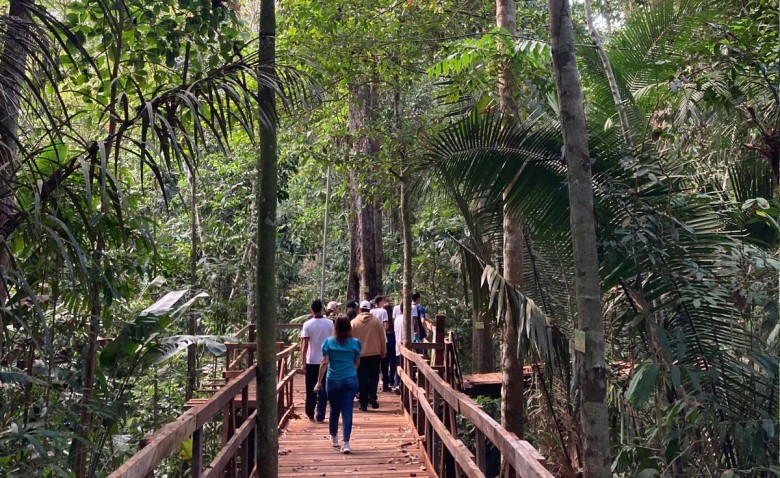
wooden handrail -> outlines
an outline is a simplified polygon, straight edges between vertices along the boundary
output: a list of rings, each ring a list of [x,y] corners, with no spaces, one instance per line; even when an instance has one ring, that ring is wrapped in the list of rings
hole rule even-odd
[[[401,347],[404,364],[401,374],[402,382],[406,389],[402,395],[404,408],[411,418],[414,411],[412,407],[414,401],[417,405],[417,413],[416,425],[419,433],[424,433],[426,437],[426,447],[430,446],[433,451],[432,437],[428,436],[430,431],[445,446],[462,472],[472,478],[484,478],[484,457],[475,456],[468,451],[452,432],[453,420],[449,415],[460,414],[475,425],[478,437],[483,437],[492,442],[502,455],[507,464],[522,478],[552,478],[552,474],[545,468],[543,456],[528,443],[502,427],[468,396],[452,388],[428,363],[425,359],[409,348]],[[440,412],[450,424],[450,431],[438,416]],[[445,411],[440,411],[439,400],[444,405]],[[411,348],[417,348],[418,344],[412,344]]]
[[[240,344],[227,344],[228,354],[241,349],[240,354],[231,362],[228,370],[223,373],[228,383],[203,403],[198,403],[175,420],[142,440],[142,449],[112,473],[108,478],[145,478],[151,475],[156,466],[175,451],[188,437],[193,436],[192,475],[198,477],[219,477],[227,467],[235,468],[235,458],[239,457],[243,476],[247,476],[251,458],[248,443],[255,430],[257,411],[248,415],[249,386],[257,378],[253,362],[255,343]],[[276,353],[278,371],[277,400],[279,407],[279,427],[283,426],[292,414],[294,377],[300,369],[296,365],[296,353],[299,349],[299,344],[293,344]],[[225,434],[222,448],[212,462],[201,471],[203,431],[203,426],[223,411],[225,412]],[[233,426],[235,401],[241,395],[241,415],[243,422],[236,430]],[[244,370],[235,370],[244,363],[243,358],[248,358],[248,368]]]
[[[255,327],[255,324],[247,324],[236,332],[233,336],[234,337],[238,339],[239,339],[250,334],[250,331],[253,331]]]
[[[250,342],[246,343],[226,343],[225,346],[228,351],[241,350],[248,350],[255,351],[257,348],[257,344],[254,342]],[[281,358],[280,354],[289,354],[292,348],[299,348],[299,344],[294,344],[287,347],[281,351],[277,353],[277,359]],[[436,343],[431,345],[437,345]],[[426,345],[424,344],[418,344],[421,345]]]
[[[279,352],[276,355],[277,360],[280,360],[294,353],[299,348],[299,344],[293,344]]]
[[[108,478],[143,478],[149,475],[159,463],[180,446],[180,444],[222,410],[245,387],[255,378],[254,368],[250,368],[243,372],[240,376],[213,395],[210,400],[187,411],[174,421],[167,424],[157,432],[143,439],[145,446],[111,474]]]
[[[244,348],[234,360],[229,363],[227,370],[235,370],[239,368],[245,358],[247,358],[249,354],[249,348]]]

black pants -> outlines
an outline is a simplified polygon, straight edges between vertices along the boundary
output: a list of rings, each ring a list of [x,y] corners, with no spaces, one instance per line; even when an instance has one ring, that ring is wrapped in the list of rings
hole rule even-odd
[[[381,369],[383,386],[383,390],[386,391],[392,386],[394,386],[395,378],[395,356],[396,340],[395,333],[386,333],[387,341],[387,355],[381,359]]]
[[[361,407],[367,406],[369,402],[377,400],[377,389],[379,378],[381,357],[378,354],[373,356],[360,357],[360,364],[358,368],[359,388],[359,402]]]
[[[314,392],[314,387],[316,386],[320,368],[320,364],[307,364],[305,378],[306,391],[305,410],[306,416],[310,419],[316,419],[318,421],[323,421],[325,416],[325,412],[327,401],[327,394],[325,385],[327,378],[327,371],[323,378],[323,385],[319,392]],[[315,414],[315,405],[316,407],[316,417]]]

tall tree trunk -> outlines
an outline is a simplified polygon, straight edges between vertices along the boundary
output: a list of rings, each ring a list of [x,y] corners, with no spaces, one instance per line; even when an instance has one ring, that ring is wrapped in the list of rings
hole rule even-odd
[[[573,246],[578,329],[575,333],[585,334],[585,351],[575,351],[574,358],[581,388],[582,402],[580,416],[583,439],[584,477],[609,477],[611,461],[607,407],[605,402],[607,387],[605,360],[605,344],[603,320],[600,302],[600,289],[593,198],[591,165],[582,93],[576,64],[574,34],[569,0],[548,0],[550,20],[553,65],[558,93],[559,110],[565,147],[570,204],[570,216]]]
[[[361,240],[361,252],[360,257],[362,266],[361,269],[361,299],[370,299],[378,293],[376,286],[378,277],[377,276],[376,258],[375,222],[374,218],[375,208],[372,200],[367,201],[363,200],[363,207],[359,216],[359,224]]]
[[[593,44],[597,51],[607,78],[618,116],[622,134],[626,147],[630,149],[633,148],[633,139],[631,135],[630,127],[616,79],[608,56],[593,21],[593,15],[590,0],[584,0],[586,19],[590,37]]]
[[[259,152],[257,160],[257,181],[259,185],[257,201],[257,256],[255,294],[255,308],[257,347],[257,403],[265,404],[262,413],[257,413],[256,462],[261,477],[274,478],[278,477],[278,446],[276,377],[276,318],[277,310],[276,277],[277,163],[277,135],[275,93],[271,87],[262,85],[259,89],[259,105],[271,119],[271,124],[261,124],[259,135]],[[266,74],[272,74],[275,69],[275,45],[276,21],[274,0],[261,0],[259,36],[260,69]]]
[[[359,275],[358,300],[368,299],[382,292],[381,277],[382,249],[376,245],[381,239],[381,227],[378,231],[376,225],[378,219],[381,226],[381,213],[379,203],[372,190],[374,168],[367,168],[369,173],[363,178],[355,171],[350,172],[351,188],[350,199],[356,225],[350,224],[350,241],[351,247],[348,292],[354,292],[354,276]],[[379,148],[378,141],[368,134],[367,130],[378,107],[378,90],[375,82],[367,82],[359,85],[354,84],[349,86],[350,95],[349,112],[349,129],[353,137],[353,154],[369,158],[375,156]],[[360,182],[365,181],[365,185]]]
[[[512,305],[511,301],[507,299],[506,310],[506,318],[502,343],[502,391],[501,408],[502,426],[522,438],[524,433],[525,410],[523,364],[524,360],[519,345],[518,319],[521,312]],[[523,290],[523,247],[524,239],[521,219],[515,213],[511,213],[506,205],[509,195],[515,184],[513,180],[503,194],[504,203],[503,216],[503,248],[504,278],[512,285]],[[517,107],[514,96],[515,79],[511,69],[511,62],[507,59],[501,67],[498,78],[499,106],[505,127],[510,127],[517,114]],[[516,33],[516,5],[514,0],[496,0],[496,21],[498,27],[504,29],[513,37]]]
[[[18,166],[17,156],[18,128],[18,121],[20,110],[20,100],[30,47],[29,30],[31,23],[31,14],[32,0],[10,0],[8,16],[2,41],[2,53],[0,57],[0,117],[0,230],[8,230],[6,224],[12,221],[16,213],[14,202],[15,178]],[[0,247],[0,305],[5,305],[8,296],[8,292],[5,279],[10,265],[10,255],[7,247]]]

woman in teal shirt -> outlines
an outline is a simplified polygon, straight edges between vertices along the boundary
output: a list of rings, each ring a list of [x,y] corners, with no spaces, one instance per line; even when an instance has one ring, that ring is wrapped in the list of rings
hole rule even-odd
[[[345,316],[339,316],[335,323],[335,335],[326,339],[322,346],[323,357],[317,384],[314,389],[317,393],[323,386],[323,376],[327,370],[326,390],[330,404],[329,430],[332,446],[338,448],[338,422],[340,414],[343,419],[343,443],[340,451],[345,454],[350,453],[350,446],[349,442],[352,428],[353,408],[353,401],[358,389],[358,380],[356,370],[360,362],[361,344],[359,340],[352,337],[350,320]]]

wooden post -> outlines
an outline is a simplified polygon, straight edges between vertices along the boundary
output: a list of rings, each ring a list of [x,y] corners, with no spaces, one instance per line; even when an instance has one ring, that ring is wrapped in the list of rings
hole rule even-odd
[[[249,343],[256,343],[255,325],[251,324],[249,328],[248,337],[249,335]],[[255,362],[255,350],[250,348],[248,351],[248,367],[253,365]]]
[[[432,443],[432,451],[431,462],[436,463],[438,468],[437,473],[440,477],[445,475],[445,452],[446,448],[444,444],[444,440],[439,437],[437,437],[433,439],[436,440],[435,447]],[[442,402],[440,394],[435,389],[433,392],[433,402],[432,404],[435,415],[444,422],[446,420],[442,413]]]
[[[449,426],[450,433],[454,437],[458,437],[457,423],[456,416],[456,411],[448,403],[447,407]],[[455,461],[453,456],[448,452],[449,460],[454,466],[454,476],[459,477],[462,475],[462,471],[460,465]],[[448,472],[447,476],[451,475]]]
[[[485,436],[482,431],[475,427],[475,437],[476,443],[475,447],[476,451],[475,457],[477,466],[483,474],[487,475],[486,446],[485,440]]]
[[[139,443],[139,449],[142,449],[149,445],[152,435],[147,435],[142,438]],[[154,476],[154,472],[152,471],[143,478],[155,478]]]
[[[248,440],[246,439],[241,443],[240,454],[240,460],[241,464],[240,473],[241,478],[248,478],[249,472],[249,455]],[[242,404],[241,402],[242,410],[242,425],[246,422],[249,416],[248,408],[249,390],[249,384],[242,389]]]
[[[445,336],[445,315],[436,315],[435,327],[433,339],[434,343],[443,345]],[[433,350],[431,357],[431,362],[433,366],[440,366],[444,365],[444,356],[443,351],[437,350]]]
[[[192,437],[192,443],[191,476],[193,478],[200,478],[202,471],[203,448],[202,437],[202,427],[194,431]]]
[[[423,437],[425,436],[425,419],[424,412],[422,408],[419,403],[421,400],[425,400],[427,398],[424,396],[420,396],[420,388],[424,388],[424,376],[419,370],[416,376],[416,382],[417,387],[416,396],[417,400],[416,413],[416,427],[418,436]]]

